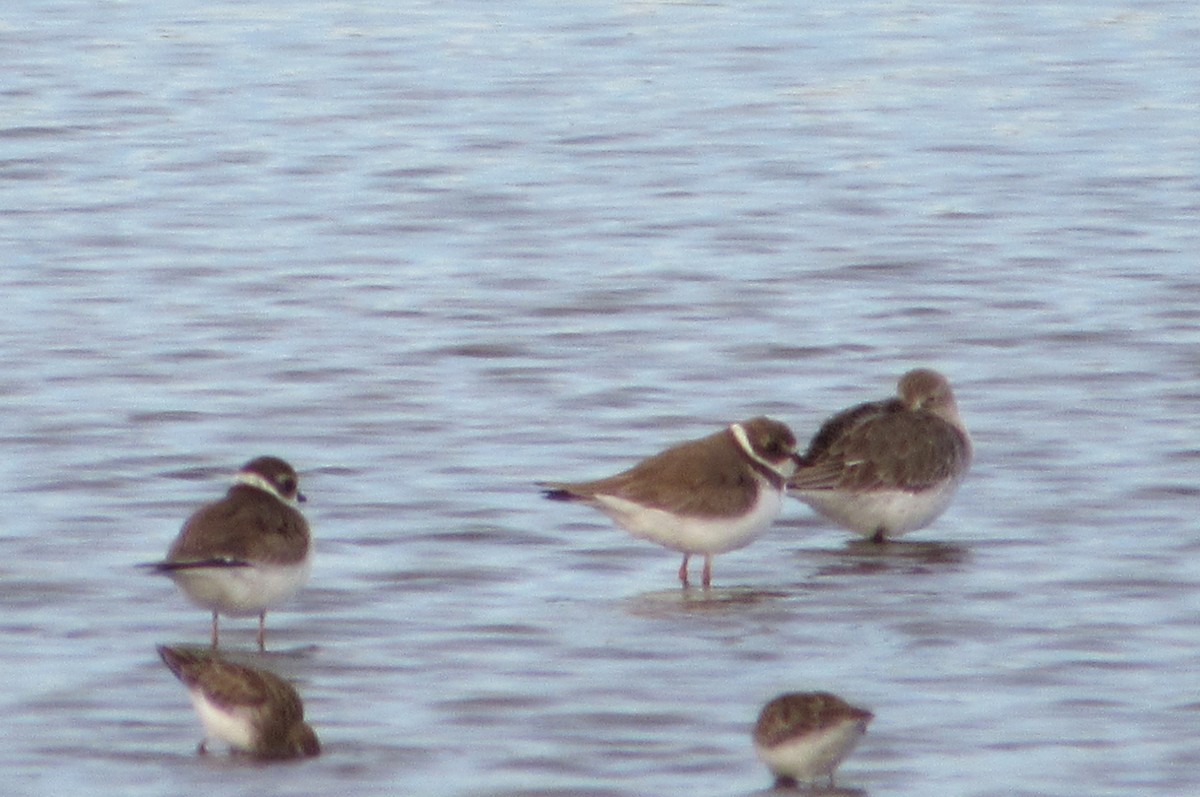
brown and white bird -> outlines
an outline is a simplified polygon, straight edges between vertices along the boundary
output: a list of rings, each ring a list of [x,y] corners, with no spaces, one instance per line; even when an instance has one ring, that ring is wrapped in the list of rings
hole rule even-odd
[[[267,671],[237,664],[223,659],[213,652],[159,646],[157,650],[165,664],[185,686],[206,733],[206,739],[199,744],[199,752],[206,754],[208,741],[224,742],[235,751],[260,759],[289,759],[319,755],[320,747],[316,734],[304,720],[303,704],[295,689],[285,680]]]
[[[759,758],[774,774],[778,788],[828,778],[829,787],[834,786],[834,771],[852,750],[866,730],[873,717],[871,712],[851,705],[833,694],[822,692],[787,693],[770,700],[760,712],[753,733],[754,748]]]
[[[306,499],[299,491],[296,471],[282,459],[265,456],[249,461],[238,472],[224,499],[200,508],[188,519],[169,550],[166,560],[148,566],[153,570],[171,577],[194,604],[212,611],[212,648],[218,647],[218,616],[236,616],[259,616],[258,649],[265,650],[265,612],[292,597],[308,579],[312,563],[312,544],[309,526],[297,505]]]
[[[945,510],[966,474],[972,458],[972,445],[947,378],[934,370],[921,368],[906,372],[899,381],[897,398],[865,403],[846,410],[828,419],[813,438],[807,451],[797,458],[797,467],[788,484],[791,494],[835,522],[879,543],[928,525]]]
[[[704,554],[703,586],[710,586],[713,556],[743,547],[764,533],[780,512],[786,480],[793,473],[796,438],[785,424],[762,416],[730,425],[709,437],[678,444],[614,476],[587,482],[541,484],[548,499],[582,502],[601,511],[631,534],[684,554],[677,576],[687,587],[689,556]]]

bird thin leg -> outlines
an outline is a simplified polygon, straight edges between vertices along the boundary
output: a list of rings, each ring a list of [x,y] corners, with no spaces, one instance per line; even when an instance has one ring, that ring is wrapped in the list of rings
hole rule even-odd
[[[712,566],[712,562],[713,558],[711,554],[706,554],[705,559],[702,578],[702,583],[703,587],[707,588],[711,586]]]
[[[215,651],[218,647],[219,632],[218,619],[218,611],[213,611],[212,615],[211,638],[211,648]]]
[[[690,558],[688,554],[684,554],[682,562],[678,572],[679,579],[684,587],[689,586],[688,575],[688,563]]]
[[[266,612],[264,609],[259,616],[259,625],[257,639],[260,652],[265,652],[265,620]]]

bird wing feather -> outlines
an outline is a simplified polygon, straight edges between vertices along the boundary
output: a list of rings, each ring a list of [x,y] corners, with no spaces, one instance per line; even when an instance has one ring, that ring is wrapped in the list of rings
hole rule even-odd
[[[801,490],[841,489],[846,490],[901,489],[916,492],[932,487],[959,472],[970,452],[964,435],[951,424],[931,413],[910,411],[898,399],[859,405],[830,419],[818,432],[789,483],[790,488]]]
[[[729,443],[727,430],[723,430],[710,436],[676,445],[614,476],[588,482],[543,484],[548,497],[569,500],[591,501],[598,495],[612,496],[635,503],[687,516],[705,516],[720,511],[744,511],[753,503],[756,493],[753,476],[747,472],[736,449]]]

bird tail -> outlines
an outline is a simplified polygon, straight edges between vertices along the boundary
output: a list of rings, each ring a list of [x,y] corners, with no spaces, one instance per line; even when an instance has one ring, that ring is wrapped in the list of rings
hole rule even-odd
[[[563,501],[569,502],[586,500],[586,496],[574,491],[570,485],[558,483],[539,482],[537,486],[541,489],[543,497],[550,500]]]
[[[212,557],[207,559],[195,560],[150,562],[137,565],[139,568],[162,574],[169,574],[176,571],[194,569],[217,568],[228,568],[251,567],[251,563],[244,560],[230,557]]]

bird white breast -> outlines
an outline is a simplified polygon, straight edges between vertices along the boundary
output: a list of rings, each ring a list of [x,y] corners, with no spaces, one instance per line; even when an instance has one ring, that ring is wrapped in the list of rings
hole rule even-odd
[[[312,545],[303,562],[289,565],[258,564],[244,567],[223,567],[180,569],[169,573],[193,603],[201,607],[229,616],[251,616],[278,605],[293,596],[308,580],[312,565]]]
[[[830,775],[838,765],[852,750],[865,731],[865,726],[860,720],[846,719],[827,729],[812,732],[803,736],[768,747],[756,743],[755,750],[760,759],[773,773],[790,777],[800,781],[810,781]]]
[[[782,506],[782,492],[761,484],[757,498],[747,513],[728,517],[680,516],[664,510],[647,507],[613,496],[600,494],[594,497],[595,505],[633,536],[651,541],[675,551],[688,554],[719,554],[744,547],[763,534],[779,514]]]
[[[792,494],[823,515],[843,526],[866,536],[873,536],[880,527],[885,528],[887,537],[895,537],[924,527],[937,518],[948,506],[959,485],[958,481],[950,480],[935,488],[916,493],[893,489],[862,491],[816,490],[793,490]]]
[[[209,739],[221,741],[235,748],[245,751],[251,751],[255,742],[255,730],[248,710],[243,708],[222,708],[212,703],[199,688],[191,688],[189,693],[192,703]]]

